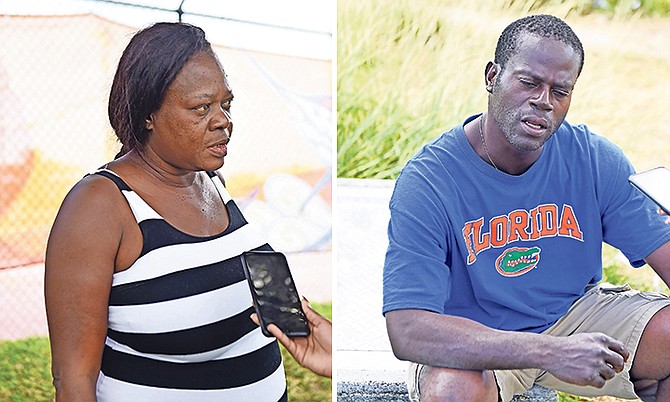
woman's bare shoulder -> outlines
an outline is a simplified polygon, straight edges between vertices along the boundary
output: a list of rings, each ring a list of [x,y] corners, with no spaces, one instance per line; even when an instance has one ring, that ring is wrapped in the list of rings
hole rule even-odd
[[[65,197],[57,214],[52,230],[52,236],[62,236],[68,238],[76,238],[81,239],[91,235],[100,240],[106,239],[117,244],[122,234],[124,223],[128,218],[128,207],[124,197],[112,180],[100,175],[92,174],[86,176],[76,183]]]
[[[95,174],[91,174],[84,177],[78,182],[73,187],[66,196],[63,202],[63,207],[68,206],[68,204],[72,204],[78,208],[91,209],[103,208],[107,209],[117,204],[124,199],[117,185],[110,179],[101,175]]]

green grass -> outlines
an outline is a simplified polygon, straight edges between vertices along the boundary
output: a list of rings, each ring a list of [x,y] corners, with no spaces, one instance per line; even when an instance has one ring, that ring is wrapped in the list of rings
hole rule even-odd
[[[50,369],[51,362],[49,340],[45,337],[36,337],[13,341],[0,341],[0,402],[48,402],[53,400],[54,394]],[[298,365],[285,349],[281,346],[287,380],[287,384],[290,401],[295,402],[330,401],[332,397],[331,390],[331,380],[316,375]],[[319,304],[314,303],[313,307],[322,314],[331,318],[332,304]]]
[[[50,361],[50,350],[48,338],[28,338],[21,340],[0,342],[0,401],[23,402],[44,402],[53,400],[54,391],[51,384]]]
[[[332,401],[332,380],[317,375],[301,367],[285,349],[280,345],[283,358],[287,381],[289,401],[293,402]],[[332,303],[323,304],[311,303],[315,310],[332,320]]]

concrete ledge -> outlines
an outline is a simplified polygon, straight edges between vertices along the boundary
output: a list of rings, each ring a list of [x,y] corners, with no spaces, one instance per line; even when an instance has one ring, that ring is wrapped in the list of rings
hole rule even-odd
[[[346,382],[337,384],[337,402],[409,402],[406,385],[405,383],[389,383],[381,381],[358,382]]]
[[[337,387],[337,402],[409,402],[406,385],[404,382],[366,381],[364,382],[338,382]],[[558,397],[555,391],[539,386],[535,385],[526,393],[513,398],[511,402],[524,402],[528,401],[537,402],[558,402]]]
[[[517,396],[512,399],[512,402],[532,401],[533,402],[558,402],[558,396],[556,392],[552,390],[536,385],[534,385],[529,391],[522,395]]]

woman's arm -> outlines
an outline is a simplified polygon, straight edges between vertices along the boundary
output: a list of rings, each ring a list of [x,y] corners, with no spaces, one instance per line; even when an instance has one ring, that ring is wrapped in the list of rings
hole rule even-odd
[[[96,401],[95,390],[107,328],[108,300],[116,258],[123,234],[119,210],[123,197],[111,181],[101,177],[89,176],[76,185],[65,198],[52,228],[47,245],[45,276],[45,298],[52,354],[52,370],[57,401]]]

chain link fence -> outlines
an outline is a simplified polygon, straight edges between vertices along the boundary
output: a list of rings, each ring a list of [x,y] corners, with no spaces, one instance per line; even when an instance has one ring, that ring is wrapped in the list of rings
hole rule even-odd
[[[43,295],[43,261],[48,233],[64,196],[79,179],[111,159],[119,149],[106,115],[109,89],[120,54],[137,28],[120,25],[94,15],[54,16],[18,16],[0,15],[0,143],[0,340],[47,334]],[[235,132],[223,172],[232,195],[239,199],[248,219],[260,222],[278,249],[290,253],[312,251],[329,253],[331,228],[330,215],[331,126],[331,62],[220,47],[213,43],[229,77],[236,97],[233,113]]]

